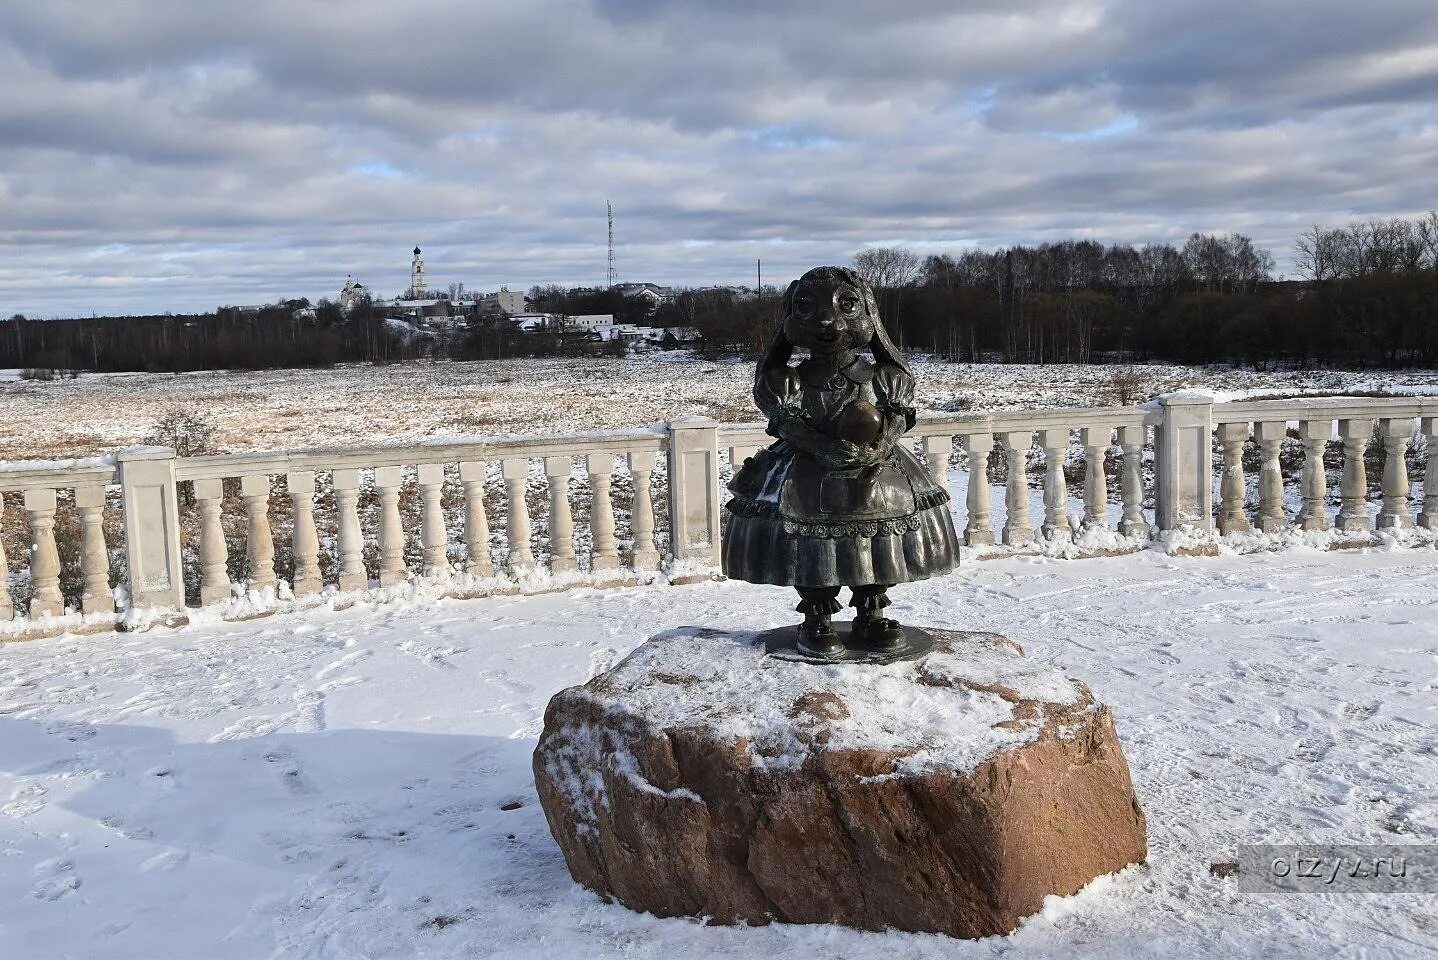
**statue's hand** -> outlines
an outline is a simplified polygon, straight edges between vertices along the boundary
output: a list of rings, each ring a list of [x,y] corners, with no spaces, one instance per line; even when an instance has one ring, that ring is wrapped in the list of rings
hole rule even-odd
[[[867,467],[883,462],[888,456],[892,445],[880,442],[856,448],[852,459],[854,466]]]
[[[857,447],[850,442],[823,437],[820,441],[813,445],[810,453],[825,466],[832,469],[851,469],[854,465],[854,458],[858,451]]]

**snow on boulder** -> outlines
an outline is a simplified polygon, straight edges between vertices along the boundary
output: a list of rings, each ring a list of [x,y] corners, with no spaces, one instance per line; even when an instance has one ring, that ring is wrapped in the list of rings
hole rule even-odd
[[[1109,712],[1082,683],[1026,658],[1018,646],[995,634],[935,631],[936,650],[918,660],[887,665],[812,665],[767,658],[755,635],[688,627],[655,636],[614,668],[551,699],[533,763],[538,794],[574,879],[608,899],[661,916],[701,916],[715,923],[836,923],[867,930],[898,929],[974,937],[1010,932],[1051,894],[1072,895],[1094,878],[1146,858],[1145,824]]]

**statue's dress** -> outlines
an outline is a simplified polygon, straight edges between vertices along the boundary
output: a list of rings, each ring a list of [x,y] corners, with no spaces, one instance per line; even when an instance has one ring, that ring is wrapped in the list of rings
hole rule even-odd
[[[886,459],[869,467],[837,470],[781,438],[746,461],[731,481],[722,552],[722,568],[727,577],[749,582],[804,587],[891,585],[942,575],[955,567],[957,543],[946,490],[934,483],[926,469],[908,449],[897,443]],[[866,399],[886,417],[901,417],[905,431],[915,423],[913,376],[895,364],[873,364],[859,357],[838,373],[816,382],[807,361],[790,373],[783,396],[769,406],[769,433],[776,437],[785,418],[800,418],[814,430],[835,438],[840,415],[852,403]]]

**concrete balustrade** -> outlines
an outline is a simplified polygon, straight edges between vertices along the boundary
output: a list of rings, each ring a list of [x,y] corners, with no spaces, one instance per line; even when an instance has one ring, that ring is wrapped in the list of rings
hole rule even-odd
[[[658,569],[665,558],[682,562],[681,578],[718,562],[726,474],[718,451],[726,450],[731,471],[772,440],[761,424],[722,425],[704,418],[683,418],[657,429],[562,437],[177,457],[167,448],[130,448],[110,460],[0,466],[0,520],[18,503],[25,513],[29,598],[23,617],[115,611],[105,522],[107,495],[119,502],[124,538],[127,608],[182,609],[186,594],[180,547],[182,525],[192,550],[190,595],[203,605],[224,603],[234,595],[228,565],[242,538],[248,588],[264,594],[277,589],[276,535],[290,554],[284,569],[295,597],[397,584],[414,577],[445,583],[461,571],[470,580],[594,575],[580,582],[611,583]],[[921,419],[905,442],[921,452],[935,481],[946,485],[956,438],[967,452],[969,480],[961,508],[964,542],[970,546],[1047,544],[1110,528],[1108,456],[1117,445],[1118,534],[1141,541],[1154,529],[1234,534],[1335,528],[1347,536],[1438,529],[1438,457],[1428,458],[1421,504],[1412,504],[1405,454],[1419,432],[1426,450],[1438,450],[1438,397],[1330,398],[1214,403],[1202,394],[1183,393],[1144,407],[1009,411]],[[1290,430],[1303,447],[1297,518],[1285,516],[1283,458]],[[997,447],[1007,464],[1004,524],[995,531],[986,468]],[[1364,451],[1379,436],[1384,456],[1377,523],[1370,521]],[[462,493],[462,515],[453,518],[462,545],[463,566],[452,566],[444,490],[454,476]],[[1322,457],[1335,436],[1344,448],[1336,521],[1329,520],[1329,478]],[[1074,510],[1064,464],[1072,448],[1083,455],[1081,514]],[[1257,504],[1248,504],[1244,450],[1250,435],[1258,446]],[[59,550],[55,518],[74,502],[76,549]],[[655,483],[666,490],[668,535],[663,551],[656,542]],[[626,519],[614,509],[616,476],[626,472],[633,490]],[[530,496],[536,496],[548,550],[537,558]],[[6,578],[0,576],[0,623],[18,612]],[[1150,429],[1155,506],[1151,519],[1144,504]],[[1029,477],[1026,463],[1035,444],[1044,456],[1042,479]],[[272,510],[273,483],[283,476],[289,509]],[[405,513],[417,527],[417,550],[406,559]],[[1029,516],[1034,484],[1042,489],[1042,521]],[[491,508],[503,512],[502,535],[491,531]],[[374,539],[374,567],[366,570],[366,533]],[[75,571],[61,570],[60,553],[77,557]],[[502,568],[491,557],[496,544],[504,553]]]

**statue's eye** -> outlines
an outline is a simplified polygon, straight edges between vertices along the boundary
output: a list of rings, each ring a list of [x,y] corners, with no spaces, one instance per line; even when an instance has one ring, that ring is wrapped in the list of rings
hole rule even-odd
[[[858,305],[857,297],[849,296],[840,297],[839,304],[840,308],[847,313],[852,313],[857,309]]]

